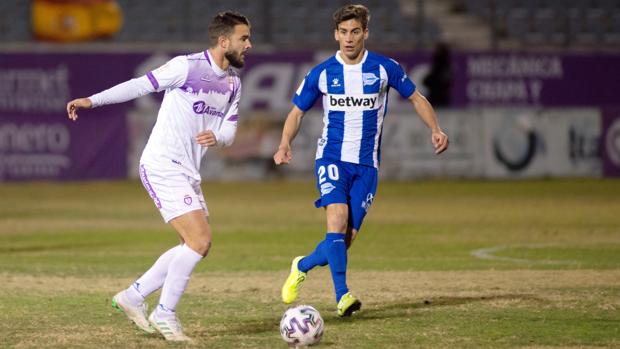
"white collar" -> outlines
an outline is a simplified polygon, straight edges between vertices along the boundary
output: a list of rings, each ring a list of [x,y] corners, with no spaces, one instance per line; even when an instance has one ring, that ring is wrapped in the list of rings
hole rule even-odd
[[[216,64],[213,58],[213,57],[209,51],[208,49],[207,52],[207,53],[209,61],[213,70],[218,76],[222,76],[226,74],[227,73]]]
[[[339,50],[337,51],[335,56],[338,61],[339,62],[345,66],[352,67],[356,67],[362,65],[365,61],[368,55],[368,50],[364,49],[365,50],[363,56],[362,60],[358,63],[354,64],[349,64],[344,61],[341,56],[341,51]]]

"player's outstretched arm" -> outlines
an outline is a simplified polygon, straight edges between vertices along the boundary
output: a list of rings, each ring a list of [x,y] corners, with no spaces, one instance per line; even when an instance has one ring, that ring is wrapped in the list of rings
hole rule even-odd
[[[131,79],[87,98],[80,98],[70,101],[67,105],[67,112],[70,119],[75,121],[78,116],[76,111],[79,109],[86,109],[111,104],[121,103],[140,97],[149,93],[155,92],[155,88],[146,76],[143,77]]]
[[[296,106],[294,106],[289,113],[286,119],[283,129],[281,141],[277,151],[274,155],[273,158],[276,165],[287,164],[292,160],[292,155],[291,144],[300,129],[302,119],[305,113],[305,112],[300,109]]]
[[[71,101],[67,103],[67,106],[66,106],[69,119],[76,121],[78,117],[77,110],[80,109],[87,109],[92,108],[92,103],[89,98],[79,98]]]
[[[426,98],[418,91],[415,91],[409,99],[412,103],[416,111],[420,117],[431,130],[431,140],[437,154],[444,152],[448,147],[449,142],[448,137],[441,129],[439,126],[437,118],[433,108]]]

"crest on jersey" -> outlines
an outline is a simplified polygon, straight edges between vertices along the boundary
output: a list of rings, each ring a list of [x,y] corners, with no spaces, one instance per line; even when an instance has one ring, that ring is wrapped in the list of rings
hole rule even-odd
[[[184,203],[187,205],[191,205],[193,200],[192,201],[192,197],[188,195],[185,195],[184,199]]]
[[[364,86],[371,85],[375,84],[379,79],[374,73],[363,73],[362,76],[363,84]]]

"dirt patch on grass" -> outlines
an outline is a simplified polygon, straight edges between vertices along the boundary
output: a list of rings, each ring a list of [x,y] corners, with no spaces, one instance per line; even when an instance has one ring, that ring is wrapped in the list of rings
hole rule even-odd
[[[140,332],[129,326],[121,326],[116,324],[101,326],[102,325],[64,326],[60,325],[54,328],[44,328],[33,331],[28,331],[19,333],[15,333],[7,339],[12,348],[19,349],[49,347],[58,348],[167,348],[176,346],[163,340],[157,335],[148,335]],[[199,347],[197,343],[182,344],[182,348],[188,348]],[[204,344],[200,347],[205,347]]]
[[[592,312],[592,305],[606,305],[611,312],[620,309],[620,301],[617,296],[620,270],[536,270],[439,272],[403,272],[381,271],[365,272],[353,270],[350,274],[349,285],[353,292],[363,300],[365,310],[357,322],[369,327],[359,327],[359,332],[378,327],[388,318],[401,319],[419,319],[438,310],[483,306],[487,311],[498,307],[500,312],[521,307],[543,311],[546,307],[559,308],[582,307],[584,312]],[[278,314],[287,307],[280,302],[280,287],[287,275],[286,270],[277,272],[207,272],[195,274],[190,282],[188,294],[194,306],[185,308],[186,330],[198,340],[193,347],[202,347],[218,342],[217,348],[230,347],[227,341],[251,341],[243,347],[255,348],[271,346],[257,344],[256,339],[277,341]],[[0,309],[3,299],[24,296],[47,298],[94,295],[97,302],[93,307],[100,317],[85,317],[84,325],[64,324],[53,318],[37,318],[32,325],[33,330],[13,327],[8,333],[8,345],[18,348],[38,348],[44,343],[46,347],[170,348],[170,344],[159,338],[139,335],[132,326],[122,326],[127,322],[122,315],[114,313],[109,306],[109,298],[119,290],[128,286],[134,280],[127,278],[93,277],[45,277],[0,273]],[[323,312],[324,318],[333,325],[334,295],[328,268],[311,272],[301,291],[300,300],[329,311]],[[434,342],[437,347],[462,347],[463,336],[454,337],[449,325],[418,326],[421,334],[432,342],[441,337],[441,342]],[[237,311],[242,311],[245,319],[239,322],[229,319]],[[46,314],[44,303],[30,312]],[[347,340],[334,334],[331,338],[336,343]],[[385,342],[380,347],[399,347]],[[358,330],[341,325],[341,329],[352,331]],[[247,339],[238,338],[239,333],[247,334]],[[206,307],[209,320],[204,320]],[[543,345],[530,348],[548,348]],[[261,337],[269,332],[270,338]],[[107,298],[104,306],[102,296]],[[110,313],[100,312],[104,308]],[[4,335],[0,329],[0,338]]]
[[[410,298],[434,297],[441,295],[478,296],[482,294],[545,294],[551,298],[556,290],[585,290],[595,288],[608,289],[618,288],[619,270],[553,270],[465,271],[399,272],[385,271],[359,272],[354,270],[349,273],[349,285],[358,295],[388,301],[405,297]],[[279,297],[280,287],[286,276],[286,272],[249,272],[211,273],[207,272],[194,275],[190,282],[188,293],[215,298],[228,298],[237,296],[250,297],[258,301],[270,302]],[[77,292],[113,294],[119,290],[128,286],[133,280],[125,278],[95,277],[49,277],[9,274],[0,274],[0,291],[25,291],[29,293],[62,293]],[[331,300],[333,296],[331,281],[327,267],[310,273],[302,292],[316,300]],[[509,299],[498,299],[497,302],[509,302]]]

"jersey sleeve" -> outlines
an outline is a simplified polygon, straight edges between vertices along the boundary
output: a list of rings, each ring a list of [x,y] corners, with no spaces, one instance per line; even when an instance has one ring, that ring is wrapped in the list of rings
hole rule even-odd
[[[388,85],[396,89],[400,94],[404,98],[408,98],[415,92],[416,88],[415,84],[413,83],[405,73],[402,67],[395,61],[390,59],[385,67],[387,72],[388,78]]]
[[[320,73],[313,68],[306,76],[298,88],[292,101],[296,106],[304,112],[308,110],[313,106],[317,99],[321,94],[318,84]]]
[[[183,86],[187,78],[189,67],[187,59],[185,56],[177,56],[169,61],[165,64],[147,73],[146,75],[155,90],[160,91],[171,88],[175,88]]]
[[[154,92],[154,88],[149,82],[146,76],[141,76],[143,77],[135,78],[88,97],[91,100],[93,108],[105,105],[121,103],[143,96],[150,93]]]
[[[241,94],[241,82],[237,80],[238,85],[234,92],[231,105],[227,112],[219,129],[213,131],[216,137],[217,145],[221,147],[227,147],[231,145],[234,141],[236,134],[238,118],[238,111]]]

